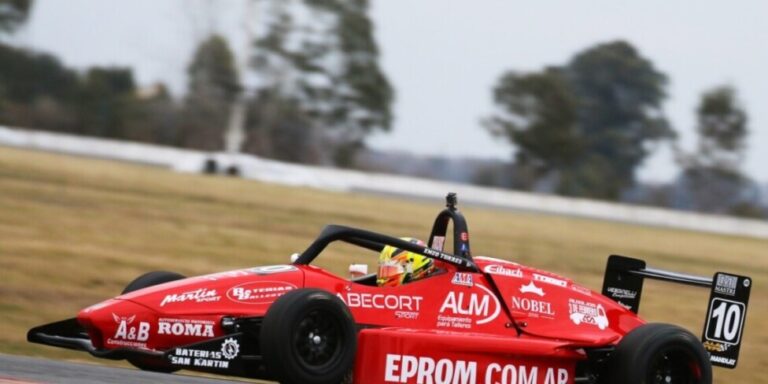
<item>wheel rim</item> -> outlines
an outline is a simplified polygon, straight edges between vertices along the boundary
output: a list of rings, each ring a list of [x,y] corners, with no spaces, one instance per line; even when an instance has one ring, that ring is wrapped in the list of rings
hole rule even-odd
[[[652,363],[647,382],[655,384],[696,384],[700,383],[701,377],[701,367],[692,353],[686,350],[680,349],[668,349],[659,353]]]
[[[324,368],[333,365],[339,357],[343,343],[341,326],[334,316],[326,311],[315,309],[308,312],[306,316],[300,321],[296,329],[293,340],[295,354],[301,364],[306,367],[315,370]]]

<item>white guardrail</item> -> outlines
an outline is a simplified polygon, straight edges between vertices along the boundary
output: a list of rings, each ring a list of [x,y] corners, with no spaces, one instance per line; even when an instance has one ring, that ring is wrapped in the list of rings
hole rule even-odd
[[[181,172],[201,172],[206,162],[211,159],[215,160],[219,169],[236,166],[242,177],[267,182],[338,191],[377,193],[423,199],[442,200],[447,192],[457,192],[461,203],[507,209],[538,212],[556,215],[564,215],[721,234],[762,238],[768,239],[768,222],[712,215],[674,211],[665,209],[521,192],[409,177],[286,163],[242,154],[211,153],[146,144],[4,127],[0,125],[0,145],[162,166]]]

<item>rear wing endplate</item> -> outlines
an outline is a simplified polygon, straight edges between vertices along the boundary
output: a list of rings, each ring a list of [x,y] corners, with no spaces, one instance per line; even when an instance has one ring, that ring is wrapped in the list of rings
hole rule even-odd
[[[710,288],[710,297],[702,334],[702,343],[710,355],[711,364],[728,368],[736,368],[752,282],[751,278],[728,273],[718,272],[711,278],[689,275],[657,269],[648,268],[644,260],[615,255],[611,255],[608,260],[603,283],[602,294],[612,299],[633,312],[638,313],[644,279],[652,279],[707,288]]]

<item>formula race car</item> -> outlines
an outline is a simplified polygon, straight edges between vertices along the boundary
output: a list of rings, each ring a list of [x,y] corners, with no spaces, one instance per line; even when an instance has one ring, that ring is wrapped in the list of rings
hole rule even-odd
[[[140,369],[163,372],[183,369],[272,380],[294,384],[347,383],[453,383],[524,384],[618,383],[627,384],[666,383],[679,384],[712,383],[712,365],[734,368],[737,364],[752,279],[730,273],[716,273],[712,279],[647,268],[642,260],[619,256],[609,257],[601,294],[561,276],[500,259],[471,256],[467,223],[456,207],[455,194],[449,194],[447,206],[437,217],[427,244],[420,244],[364,230],[329,224],[315,241],[290,264],[256,267],[189,278],[171,272],[150,272],[129,283],[121,295],[81,310],[77,317],[33,328],[28,333],[28,341],[84,351],[100,358],[125,359]],[[440,269],[424,279],[393,287],[379,287],[374,273],[349,279],[335,275],[312,264],[330,243],[340,241],[377,252],[389,245],[431,258]],[[702,340],[679,326],[646,322],[637,316],[644,279],[655,279],[710,288],[711,292]],[[444,251],[445,242],[453,242],[453,254]]]

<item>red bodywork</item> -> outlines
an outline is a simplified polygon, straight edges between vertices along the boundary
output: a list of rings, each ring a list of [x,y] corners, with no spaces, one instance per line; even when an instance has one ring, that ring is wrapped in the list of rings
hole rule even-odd
[[[227,335],[221,324],[223,317],[262,317],[277,297],[297,288],[318,288],[334,293],[348,306],[356,322],[361,328],[353,377],[356,383],[522,383],[559,384],[574,383],[576,364],[586,358],[583,348],[615,345],[629,331],[645,322],[616,302],[560,276],[499,259],[474,257],[479,272],[460,272],[456,266],[445,263],[438,272],[425,279],[397,287],[380,287],[361,284],[334,275],[312,265],[287,265],[246,269],[190,278],[139,290],[84,309],[76,316],[97,349],[133,348],[159,351]]]

